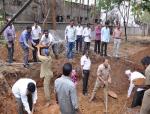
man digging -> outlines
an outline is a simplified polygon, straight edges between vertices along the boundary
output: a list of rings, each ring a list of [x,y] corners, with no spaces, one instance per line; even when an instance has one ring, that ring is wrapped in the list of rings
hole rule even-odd
[[[98,69],[97,70],[97,77],[94,88],[92,94],[91,98],[90,98],[89,102],[93,101],[94,97],[95,98],[97,90],[101,87],[104,88],[104,96],[106,97],[107,92],[108,90],[107,91],[108,87],[108,83],[111,83],[111,79],[110,72],[111,70],[108,59],[105,59],[103,63],[99,65]]]

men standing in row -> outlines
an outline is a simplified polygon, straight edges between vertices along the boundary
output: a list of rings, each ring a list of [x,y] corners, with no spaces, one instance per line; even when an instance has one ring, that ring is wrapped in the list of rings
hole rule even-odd
[[[5,29],[4,33],[4,37],[6,41],[7,48],[8,52],[8,63],[10,63],[10,65],[13,61],[14,49],[14,43],[16,36],[15,29],[12,23]],[[9,21],[8,19],[7,22]]]
[[[29,54],[29,48],[33,50],[34,50],[34,48],[28,44],[28,40],[30,40],[31,43],[35,46],[36,45],[33,41],[31,37],[31,34],[32,28],[28,26],[26,29],[27,30],[24,30],[21,34],[19,41],[24,53],[24,66],[25,68],[29,68],[29,64],[28,60]]]
[[[80,113],[78,104],[77,95],[75,84],[73,83],[70,77],[71,75],[72,69],[72,65],[70,63],[66,63],[65,65],[64,63],[63,70],[63,75],[59,78],[55,80],[55,85],[56,99],[60,107],[61,114],[78,114]]]
[[[145,79],[144,75],[139,72],[136,71],[132,72],[130,70],[126,70],[125,73],[127,76],[130,82],[130,85],[128,91],[127,99],[129,99],[132,91],[135,86],[133,82],[134,80],[140,78],[144,78]],[[141,106],[143,97],[145,90],[142,88],[136,88],[136,91],[134,95],[131,107],[132,107],[132,108],[137,106]]]
[[[95,44],[94,51],[96,54],[100,54],[100,50],[101,38],[101,27],[100,23],[97,23],[97,26],[95,28]]]
[[[88,22],[87,27],[85,27],[83,31],[84,43],[84,51],[89,50],[90,49],[91,37],[91,33],[90,22],[89,24]]]
[[[83,25],[82,27],[80,22],[79,22],[77,27],[76,28],[76,51],[78,52],[82,52],[82,48],[83,36],[82,38],[83,30]]]
[[[31,33],[33,42],[37,45],[38,45],[41,37],[41,32],[42,34],[41,28],[35,20],[34,25],[33,27],[32,25],[32,32]],[[37,48],[35,47],[36,46],[32,44],[32,47],[35,49],[32,51],[33,57],[33,61],[36,62],[37,62]]]
[[[101,32],[101,43],[102,41],[101,48],[101,56],[107,56],[107,46],[110,40],[110,30],[108,26],[109,24],[108,20],[107,22],[106,20],[105,25],[102,29]]]
[[[16,81],[12,88],[12,92],[16,99],[18,107],[18,114],[24,114],[24,108],[25,110],[27,113],[28,114],[33,114],[37,98],[37,93],[36,82],[34,80],[26,78],[22,78],[24,79],[18,79],[20,80]]]
[[[110,72],[111,70],[108,59],[105,59],[103,63],[98,66],[97,73],[97,77],[94,88],[92,94],[92,95],[89,101],[91,102],[95,97],[96,95],[97,90],[101,87],[104,88],[104,94],[107,94],[105,92],[107,91],[105,91],[108,87],[108,83],[111,83],[111,79]]]
[[[91,63],[91,61],[89,57],[89,52],[87,49],[84,53],[84,54],[81,58],[80,63],[81,61],[81,67],[82,71],[83,75],[82,73],[83,83],[83,95],[87,96],[88,95],[87,91],[88,93],[88,87],[87,89],[88,85],[88,81],[90,73]]]
[[[45,104],[46,107],[50,105],[50,86],[49,88],[51,79],[53,76],[52,67],[51,69],[52,65],[52,59],[50,55],[49,51],[42,51],[42,53],[41,51],[42,55],[40,54],[40,48],[38,45],[37,49],[38,47],[38,56],[39,60],[43,63],[41,63],[40,78],[41,78],[45,81],[43,83],[44,88],[44,92],[46,100],[46,106]]]
[[[118,26],[114,29],[113,34],[113,36],[112,36],[114,39],[113,54],[114,57],[119,57],[119,49],[121,41],[122,32],[120,28],[120,25],[116,25]]]
[[[68,60],[72,60],[73,58],[73,50],[75,46],[76,34],[76,29],[74,25],[74,20],[71,20],[70,23],[71,24],[67,26],[65,30],[65,36],[67,44],[67,56]]]

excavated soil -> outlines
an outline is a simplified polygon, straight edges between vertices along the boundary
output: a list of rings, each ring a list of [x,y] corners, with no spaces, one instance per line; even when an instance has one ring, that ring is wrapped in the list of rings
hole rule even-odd
[[[15,99],[11,92],[11,88],[13,84],[14,84],[16,80],[22,77],[26,77],[34,79],[37,83],[38,89],[38,97],[35,114],[59,114],[59,108],[55,102],[55,96],[53,90],[54,81],[61,73],[61,69],[64,63],[68,62],[67,61],[64,57],[65,56],[61,56],[58,60],[54,59],[53,60],[53,67],[54,77],[51,82],[51,86],[50,86],[52,94],[51,95],[51,100],[52,104],[50,107],[46,108],[44,106],[45,101],[44,97],[42,81],[39,77],[40,71],[40,64],[35,64],[31,66],[31,69],[26,69],[21,66],[23,65],[18,65],[8,66],[4,65],[0,67],[0,114],[17,114],[16,108],[16,104]],[[128,101],[126,101],[127,91],[129,82],[124,74],[125,69],[129,69],[143,71],[142,67],[140,64],[140,59],[145,56],[150,54],[150,49],[147,45],[139,44],[134,45],[130,42],[127,43],[123,43],[122,46],[121,51],[124,52],[124,51],[129,53],[128,54],[127,59],[125,53],[124,56],[120,59],[115,59],[111,57],[108,57],[112,70],[111,74],[112,78],[112,82],[109,87],[109,89],[114,91],[118,95],[118,99],[114,99],[110,97],[109,98],[108,102],[109,114],[139,114],[139,111],[140,107],[133,109],[130,108],[132,98]],[[82,114],[104,114],[104,99],[102,87],[97,93],[96,98],[93,102],[89,103],[88,101],[95,83],[96,77],[96,72],[98,65],[102,63],[103,58],[91,52],[90,56],[92,62],[92,66],[90,74],[88,89],[89,96],[83,96],[82,93],[82,81],[80,67],[80,59],[81,55],[80,54],[76,55],[76,56],[72,63],[74,68],[78,70],[79,77],[78,78],[78,82],[77,89],[80,108]],[[22,60],[22,52],[18,43],[16,41],[15,56],[16,62],[21,62]],[[7,55],[5,47],[1,46],[0,48],[1,50],[0,54],[1,56],[2,54],[1,59],[5,61],[6,59],[6,55]],[[110,48],[112,51],[110,44],[109,48],[109,52],[111,53]]]

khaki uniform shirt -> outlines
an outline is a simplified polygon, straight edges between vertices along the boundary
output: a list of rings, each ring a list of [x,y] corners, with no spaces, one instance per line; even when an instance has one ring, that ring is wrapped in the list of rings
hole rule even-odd
[[[107,81],[110,75],[110,71],[111,71],[110,65],[108,65],[108,68],[105,68],[104,64],[100,64],[102,65],[99,65],[97,72],[97,76],[98,76],[102,77],[104,81]]]
[[[48,56],[43,56],[39,55],[39,57],[38,55],[39,59],[42,63],[41,62],[41,67],[40,78],[46,77],[47,76],[51,76],[52,79],[53,75],[53,74],[51,66],[52,66],[52,60],[51,56],[46,57]]]
[[[146,80],[145,81],[145,85],[150,85],[150,65],[148,65],[145,71]]]

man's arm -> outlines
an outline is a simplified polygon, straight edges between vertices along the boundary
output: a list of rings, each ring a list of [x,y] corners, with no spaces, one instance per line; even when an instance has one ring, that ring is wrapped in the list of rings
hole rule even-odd
[[[25,95],[21,95],[21,100],[25,109],[26,110],[28,114],[32,114],[31,110],[30,112],[29,104],[27,98],[27,96]]]
[[[8,41],[7,31],[7,27],[6,30],[4,32],[4,37],[7,43]]]
[[[129,98],[134,87],[135,87],[133,83],[130,81],[130,85],[128,89],[128,93],[127,98]]]
[[[78,110],[79,109],[78,104],[77,94],[75,86],[71,87],[70,95],[71,99],[72,106],[73,106],[75,110]]]

